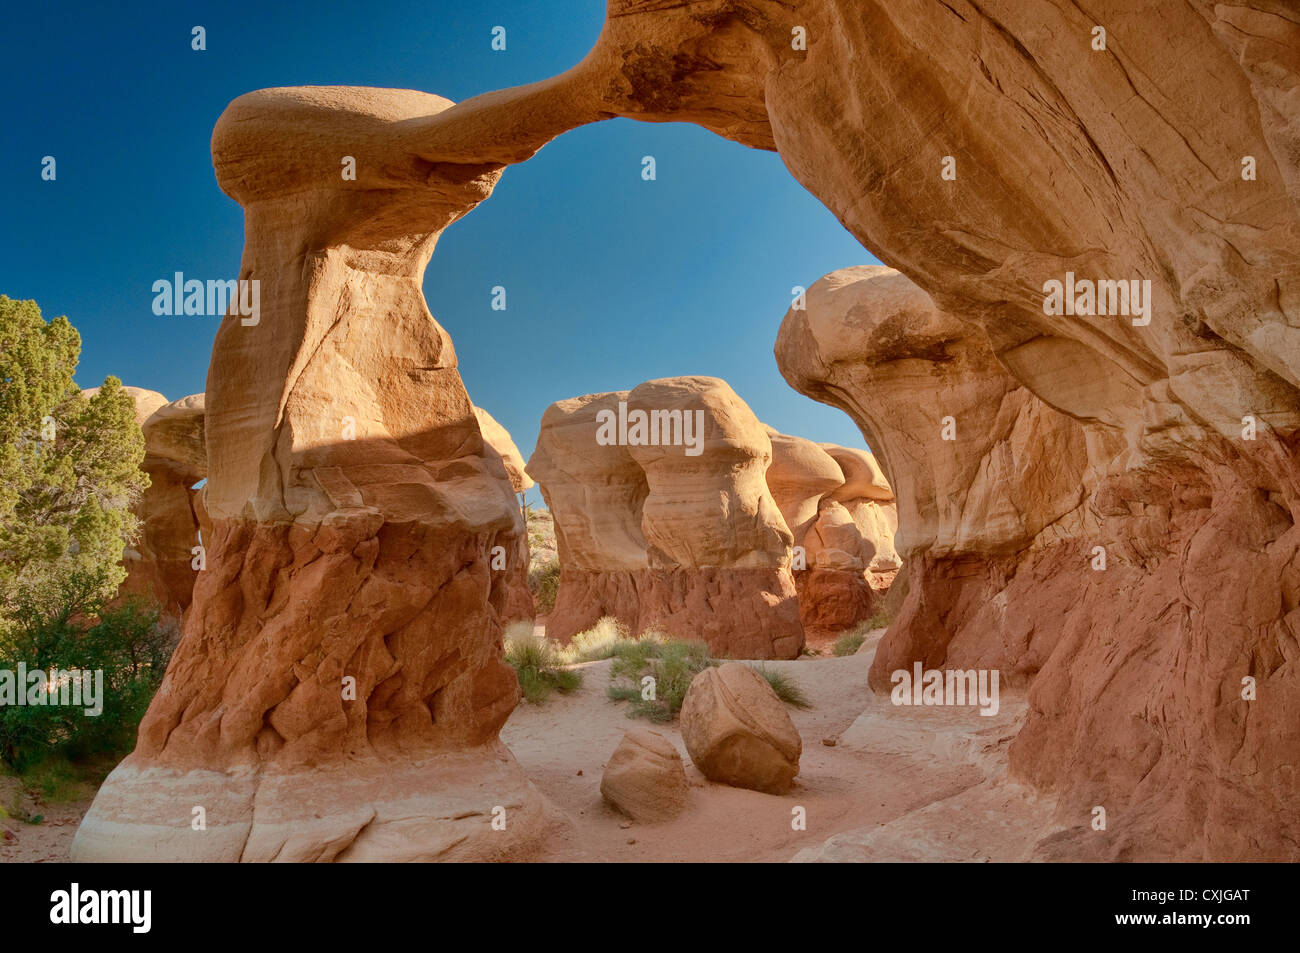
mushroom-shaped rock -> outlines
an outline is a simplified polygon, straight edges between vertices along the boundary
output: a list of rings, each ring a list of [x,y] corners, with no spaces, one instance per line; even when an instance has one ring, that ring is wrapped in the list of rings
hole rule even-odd
[[[600,786],[602,797],[614,807],[634,820],[653,822],[671,819],[681,812],[685,804],[688,787],[682,759],[675,746],[660,733],[639,727],[626,733],[605,767]]]
[[[564,640],[611,614],[637,632],[656,627],[679,636],[706,640],[715,656],[737,658],[794,658],[804,643],[796,588],[791,572],[791,535],[764,478],[773,454],[765,428],[724,380],[705,377],[675,377],[646,382],[631,391],[591,395],[558,402],[546,410],[528,471],[539,483],[555,523],[562,575],[555,609],[548,620],[548,634]]]
[[[835,636],[870,617],[899,566],[892,539],[897,520],[892,491],[870,452],[823,444],[780,433],[768,427],[774,457],[767,474],[767,483],[794,537],[793,571],[799,596],[801,619],[807,636]]]
[[[810,440],[781,433],[768,426],[766,430],[772,447],[772,461],[766,473],[767,484],[797,545],[803,545],[805,535],[816,520],[821,500],[844,485],[844,475],[838,463],[823,447]]]
[[[786,793],[798,771],[803,742],[784,705],[765,678],[747,664],[732,662],[703,670],[690,684],[680,710],[680,730],[692,762],[709,780],[773,794]]]
[[[486,446],[447,334],[430,315],[420,289],[424,271],[441,230],[488,197],[502,169],[491,162],[430,163],[415,156],[410,137],[430,143],[451,102],[422,92],[347,87],[265,89],[234,100],[217,123],[211,144],[218,183],[245,208],[245,243],[239,278],[256,290],[257,314],[228,313],[216,334],[205,397],[207,560],[197,579],[184,634],[139,730],[136,750],[104,781],[77,834],[72,853],[77,860],[412,860],[513,858],[531,853],[546,830],[546,804],[500,742],[497,733],[518,700],[518,680],[503,659],[501,628],[508,579],[491,565],[498,545],[509,553],[525,526],[502,458]],[[484,819],[496,804],[509,811],[508,830],[495,832]],[[191,831],[191,809],[208,805],[208,831]],[[339,176],[339,156],[356,157],[356,179]]]
[[[842,448],[827,450],[851,476],[852,491],[831,493],[810,536],[809,549],[832,566],[857,555],[882,572],[908,560],[908,593],[897,623],[879,646],[871,676],[873,688],[888,691],[890,673],[920,660],[925,664],[1000,669],[1008,683],[1023,682],[1044,662],[1053,642],[1027,625],[1025,633],[998,634],[1002,626],[1025,616],[1005,614],[998,599],[1010,567],[1082,526],[1089,443],[1081,423],[1047,406],[1005,371],[981,330],[946,312],[906,276],[878,265],[833,272],[809,287],[806,310],[790,309],[778,335],[776,354],[780,371],[799,391],[846,410],[874,449],[871,460]],[[854,537],[874,522],[899,527],[890,546],[881,553],[847,552]],[[888,487],[898,505],[878,499]],[[824,591],[817,602],[834,604]],[[1039,465],[1044,454],[1053,465]]]
[[[195,578],[194,551],[199,544],[202,519],[201,491],[193,486],[206,477],[207,465],[204,435],[204,394],[197,394],[170,403],[160,393],[135,387],[123,387],[135,400],[137,418],[146,441],[146,454],[141,466],[151,480],[134,509],[140,521],[139,539],[124,553],[123,562],[129,574],[118,591],[121,596],[133,595],[155,604],[162,616],[177,619],[190,605]]]

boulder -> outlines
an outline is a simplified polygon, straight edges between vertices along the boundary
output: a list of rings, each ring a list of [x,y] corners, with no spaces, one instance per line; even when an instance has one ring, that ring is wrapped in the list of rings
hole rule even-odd
[[[605,767],[600,786],[602,796],[610,805],[634,820],[652,822],[668,820],[679,814],[685,805],[688,787],[681,756],[673,744],[661,734],[647,729],[632,729],[626,733]]]
[[[775,794],[785,793],[798,773],[802,742],[785,706],[762,675],[746,664],[732,662],[702,671],[693,680],[685,696],[679,716],[682,736],[692,761],[707,778],[720,783]]]

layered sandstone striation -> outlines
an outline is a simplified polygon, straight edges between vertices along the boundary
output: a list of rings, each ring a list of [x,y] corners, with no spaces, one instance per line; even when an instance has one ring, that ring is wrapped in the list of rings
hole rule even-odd
[[[794,574],[800,602],[801,618],[807,635],[834,636],[873,616],[901,565],[892,543],[898,517],[892,490],[870,452],[814,442],[768,429],[773,448],[773,462],[767,471],[766,481],[794,538]]]
[[[515,673],[502,661],[501,618],[508,592],[507,574],[491,570],[493,548],[515,551],[524,526],[502,456],[489,448],[459,376],[451,341],[425,308],[420,281],[440,231],[489,195],[500,171],[492,165],[428,164],[395,145],[403,135],[424,127],[451,103],[423,93],[345,88],[261,90],[230,104],[213,133],[213,155],[219,182],[246,210],[246,242],[239,280],[259,282],[260,314],[229,313],[217,334],[206,393],[207,511],[213,525],[181,643],[140,729],[137,747],[102,786],[77,836],[73,856],[83,860],[393,860],[499,858],[530,852],[545,826],[546,806],[496,737],[519,696]],[[343,157],[355,158],[356,180],[340,175]]]
[[[646,382],[629,391],[590,395],[557,402],[546,410],[528,472],[538,481],[555,523],[561,574],[555,609],[547,620],[548,635],[565,640],[608,614],[622,620],[635,633],[657,628],[677,637],[706,640],[716,656],[738,658],[794,658],[804,643],[797,594],[791,570],[792,538],[764,478],[772,457],[772,445],[764,427],[725,381],[704,377],[676,377]]]

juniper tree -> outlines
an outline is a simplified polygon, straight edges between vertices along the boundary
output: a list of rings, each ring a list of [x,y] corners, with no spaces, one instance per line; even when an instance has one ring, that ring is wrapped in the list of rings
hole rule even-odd
[[[126,576],[120,564],[125,546],[139,529],[131,508],[149,482],[140,468],[145,449],[132,398],[117,378],[110,376],[92,397],[85,397],[73,380],[80,353],[80,335],[64,316],[45,322],[35,301],[16,301],[0,294],[0,635],[7,629],[16,605],[58,596],[57,582],[73,573],[93,575],[97,597],[109,597]]]

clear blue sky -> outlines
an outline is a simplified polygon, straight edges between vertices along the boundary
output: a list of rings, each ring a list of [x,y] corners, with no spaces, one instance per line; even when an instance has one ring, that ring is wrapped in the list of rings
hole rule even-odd
[[[94,387],[108,374],[175,399],[202,390],[218,317],[154,317],[152,283],[177,271],[202,279],[237,277],[242,243],[242,210],[217,188],[208,147],[213,124],[230,99],[270,85],[337,84],[414,88],[457,99],[554,75],[578,61],[592,45],[602,23],[604,0],[405,2],[55,3],[11,5],[6,12],[0,181],[0,294],[37,301],[47,318],[66,313],[84,339],[78,384]],[[771,351],[794,284],[807,285],[830,270],[875,261],[786,170],[776,154],[745,149],[693,126],[614,120],[566,133],[525,164],[508,168],[493,196],[443,235],[423,286],[431,312],[452,336],[469,394],[509,429],[526,458],[547,404],[577,394],[627,388],[656,377],[702,373],[726,379],[762,420],[785,432],[857,447],[863,439],[846,415],[797,395],[781,378]],[[508,311],[490,310],[490,288],[508,288]],[[643,155],[656,156],[658,180],[641,180]],[[506,26],[507,51],[491,51],[491,29]],[[191,50],[191,27],[206,27],[207,51]],[[57,159],[57,180],[41,180],[41,159]]]

